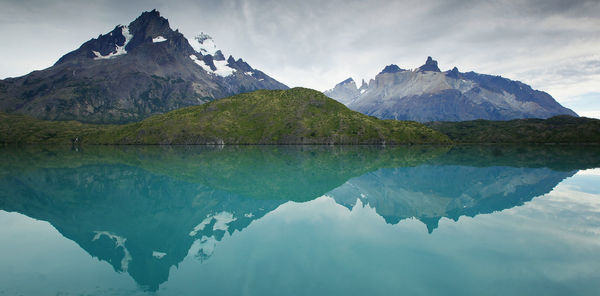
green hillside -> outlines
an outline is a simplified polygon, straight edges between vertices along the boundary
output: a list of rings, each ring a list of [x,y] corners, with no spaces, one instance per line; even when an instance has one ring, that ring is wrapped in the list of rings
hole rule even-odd
[[[75,121],[47,121],[36,119],[27,115],[11,114],[0,112],[0,143],[7,144],[71,144],[73,139],[80,137],[90,138],[103,132],[116,127],[109,125],[101,125],[85,124]]]
[[[434,122],[426,123],[427,126],[440,132],[446,135],[453,141],[457,143],[600,143],[600,120],[588,118],[563,115],[554,117],[547,119],[522,119],[506,121],[496,121],[480,120],[457,122]]]
[[[37,120],[26,116],[0,114],[0,143],[70,143],[75,138],[86,144],[384,144],[450,143],[449,138],[416,122],[388,120],[381,120],[352,111],[341,104],[317,91],[303,88],[295,88],[288,90],[262,90],[238,95],[222,99],[202,105],[179,109],[168,113],[150,117],[140,122],[123,125],[91,125],[74,122],[54,122]]]

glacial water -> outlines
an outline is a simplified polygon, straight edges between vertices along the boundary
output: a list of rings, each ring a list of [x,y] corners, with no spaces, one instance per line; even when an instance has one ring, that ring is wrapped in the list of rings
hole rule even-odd
[[[209,147],[150,147],[8,147],[0,149],[0,295],[597,295],[600,288],[600,147],[563,146],[375,147],[281,146]]]

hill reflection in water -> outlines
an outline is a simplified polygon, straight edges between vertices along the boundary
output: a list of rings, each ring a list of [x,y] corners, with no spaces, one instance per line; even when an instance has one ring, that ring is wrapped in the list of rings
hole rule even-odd
[[[155,291],[169,279],[170,269],[184,260],[194,244],[193,253],[200,261],[209,259],[219,241],[226,235],[233,235],[287,202],[308,202],[325,195],[348,208],[354,208],[359,200],[361,205],[368,205],[390,225],[414,217],[426,224],[429,232],[433,232],[442,216],[456,221],[461,216],[472,217],[519,206],[535,197],[549,192],[559,183],[579,170],[600,166],[600,153],[597,147],[526,146],[522,147],[451,147],[429,146],[397,147],[255,146],[233,147],[181,147],[90,147],[79,150],[45,147],[3,148],[0,158],[0,210],[20,213],[35,219],[47,221],[65,237],[75,242],[89,254],[112,265],[115,271],[128,273],[144,290]]]

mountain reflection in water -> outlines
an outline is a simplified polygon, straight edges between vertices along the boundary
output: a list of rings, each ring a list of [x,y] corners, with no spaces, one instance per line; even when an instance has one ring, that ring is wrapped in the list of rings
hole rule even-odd
[[[144,290],[155,291],[169,279],[170,268],[183,261],[194,245],[194,256],[201,261],[209,259],[225,235],[233,235],[288,201],[307,202],[325,196],[350,209],[356,206],[369,206],[389,224],[396,224],[405,219],[416,218],[425,224],[430,233],[434,231],[442,216],[457,221],[461,216],[473,217],[522,205],[533,198],[550,192],[558,183],[582,169],[600,167],[600,150],[596,147],[525,146],[521,147],[451,147],[429,146],[397,147],[255,146],[233,147],[86,147],[79,151],[52,147],[3,148],[0,158],[0,210],[17,212],[38,220],[47,221],[65,237],[75,242],[89,254],[112,265],[115,271],[128,273]]]

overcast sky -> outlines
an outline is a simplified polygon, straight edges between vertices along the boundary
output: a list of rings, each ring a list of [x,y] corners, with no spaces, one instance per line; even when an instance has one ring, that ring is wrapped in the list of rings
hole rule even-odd
[[[437,60],[442,71],[458,66],[459,70],[498,75],[524,82],[549,93],[562,104],[585,116],[600,117],[600,1],[557,0],[483,1],[455,0],[424,1],[280,0],[138,1],[112,0],[79,1],[19,0],[0,0],[0,23],[2,34],[0,45],[0,78],[19,76],[50,66],[64,54],[79,47],[83,42],[108,32],[118,24],[127,24],[144,11],[156,8],[168,19],[173,29],[178,29],[189,38],[201,32],[211,35],[220,49],[227,55],[242,58],[250,64],[289,86],[300,86],[324,90],[349,77],[370,80],[387,64],[396,64],[403,68],[415,68],[424,63],[428,55]]]

